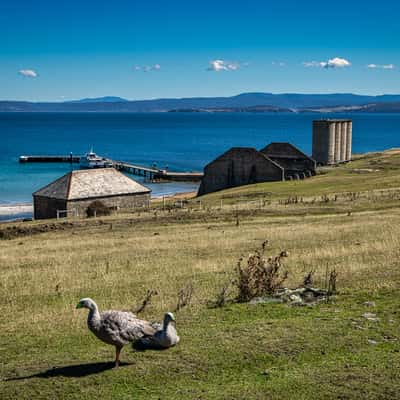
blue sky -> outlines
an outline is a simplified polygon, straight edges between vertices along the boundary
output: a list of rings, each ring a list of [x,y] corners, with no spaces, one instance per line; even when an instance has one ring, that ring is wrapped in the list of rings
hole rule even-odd
[[[227,96],[249,91],[318,93],[347,92],[367,94],[400,93],[400,2],[393,0],[369,1],[279,1],[259,0],[233,1],[129,0],[79,0],[60,1],[50,0],[0,0],[0,99],[43,101],[54,101],[111,95],[134,99],[164,97]]]

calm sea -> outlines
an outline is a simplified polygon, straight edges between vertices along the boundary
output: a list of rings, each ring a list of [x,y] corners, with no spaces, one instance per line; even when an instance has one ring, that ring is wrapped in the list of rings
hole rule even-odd
[[[204,165],[232,146],[248,146],[260,148],[272,141],[290,141],[310,155],[311,150],[312,120],[325,117],[317,114],[270,114],[224,113],[218,114],[196,113],[167,113],[145,114],[101,113],[0,113],[0,204],[31,202],[31,193],[70,170],[69,164],[19,164],[18,159],[20,155],[59,155],[72,153],[78,155],[85,153],[93,146],[94,151],[102,156],[147,165],[155,163],[160,167],[168,166],[170,170],[202,170]],[[329,118],[349,117],[353,119],[353,151],[358,153],[385,149],[400,146],[400,114],[360,114],[354,115],[330,114]],[[197,184],[171,183],[169,184],[149,184],[155,195],[169,194],[197,189]]]

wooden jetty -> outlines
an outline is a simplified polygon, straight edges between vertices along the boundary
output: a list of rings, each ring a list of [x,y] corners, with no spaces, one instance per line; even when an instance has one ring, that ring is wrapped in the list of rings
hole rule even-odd
[[[29,163],[33,162],[42,163],[65,162],[74,163],[79,163],[81,157],[77,156],[73,156],[71,153],[70,155],[63,156],[43,155],[23,155],[19,157],[19,162],[22,163]]]
[[[162,175],[161,173],[159,180],[160,179],[175,181],[190,181],[194,182],[201,181],[203,177],[204,174],[200,172],[178,172],[162,171]]]
[[[143,166],[132,164],[126,162],[120,161],[108,160],[113,163],[114,168],[121,171],[135,175],[141,175],[150,179],[154,179],[154,177],[158,174],[160,170],[156,168],[154,168]]]
[[[203,173],[199,172],[180,172],[170,171],[166,169],[161,169],[133,164],[126,162],[107,159],[116,169],[131,174],[145,177],[150,181],[183,181],[199,182],[203,177]],[[21,163],[40,162],[45,163],[60,162],[79,163],[80,157],[71,155],[65,156],[49,156],[41,155],[37,156],[33,155],[24,155],[19,157],[19,162]]]
[[[190,181],[194,182],[201,181],[204,173],[198,172],[179,172],[169,171],[165,169],[161,169],[155,168],[136,165],[125,162],[115,161],[111,160],[115,168],[122,171],[136,175],[140,175],[145,177],[151,180],[158,181],[162,180],[171,181]]]

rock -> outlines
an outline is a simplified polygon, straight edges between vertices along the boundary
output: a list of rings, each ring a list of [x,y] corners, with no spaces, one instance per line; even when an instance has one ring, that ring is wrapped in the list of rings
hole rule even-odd
[[[374,307],[376,306],[375,302],[371,301],[366,301],[365,303],[364,301],[364,306],[369,307]]]
[[[355,329],[356,328],[360,330],[365,330],[366,328],[359,325],[355,325]]]
[[[249,304],[256,305],[256,304],[269,303],[283,303],[283,301],[281,298],[271,297],[257,297],[250,300]]]
[[[294,306],[311,306],[316,304],[327,299],[327,291],[316,288],[308,287],[301,287],[295,289],[283,288],[279,289],[273,296],[267,297],[257,297],[252,299],[249,303],[255,305],[253,304],[266,303],[287,303]]]
[[[377,314],[371,313],[364,313],[362,316],[366,319],[370,321],[376,322],[380,320],[379,319],[376,315]]]
[[[370,339],[368,339],[367,342],[372,345],[376,345],[379,343],[377,341]]]
[[[291,295],[290,293],[288,297],[290,301],[290,302],[295,303],[302,303],[303,301],[301,296],[297,294],[293,293]]]

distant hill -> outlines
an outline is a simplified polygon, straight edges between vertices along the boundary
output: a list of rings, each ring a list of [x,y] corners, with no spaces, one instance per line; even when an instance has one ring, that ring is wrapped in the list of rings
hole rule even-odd
[[[375,103],[359,105],[347,106],[321,107],[314,107],[301,109],[300,112],[307,112],[330,113],[400,113],[400,102],[391,102],[387,103]]]
[[[354,112],[400,112],[400,95],[390,95],[370,96],[345,93],[323,94],[297,94],[293,93],[283,94],[261,93],[245,93],[230,97],[211,97],[173,98],[131,101],[117,97],[90,98],[73,101],[54,103],[50,102],[37,103],[20,101],[0,101],[0,112],[149,112],[188,111],[192,112],[199,111],[252,112],[285,112],[289,111],[300,112],[308,111],[323,112],[349,111]]]
[[[230,107],[208,108],[199,108],[191,109],[193,108],[185,109],[176,109],[170,110],[167,112],[201,112],[218,113],[241,112],[267,113],[274,112],[294,112],[290,109],[278,107],[265,105],[260,106],[238,107]]]
[[[110,96],[104,96],[106,97],[92,98],[86,98],[78,100],[67,101],[64,103],[111,103],[122,102],[126,102],[129,100],[120,97]]]

